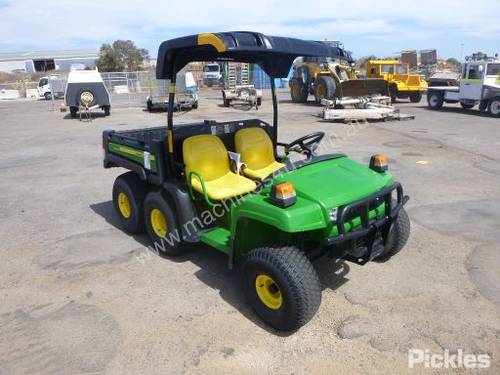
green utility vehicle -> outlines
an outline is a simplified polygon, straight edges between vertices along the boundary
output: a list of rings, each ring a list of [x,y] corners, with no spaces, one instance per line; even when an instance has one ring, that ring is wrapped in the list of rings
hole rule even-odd
[[[407,200],[402,187],[387,170],[387,161],[381,154],[371,157],[370,164],[365,166],[341,154],[318,155],[315,151],[324,136],[322,132],[312,133],[287,144],[278,142],[278,118],[274,78],[286,77],[297,56],[319,56],[338,57],[339,49],[320,42],[269,36],[252,32],[225,32],[213,34],[200,34],[166,41],[158,48],[157,79],[171,79],[169,106],[174,104],[176,73],[191,61],[233,61],[258,63],[271,78],[273,113],[273,126],[259,119],[223,122],[208,121],[173,126],[173,109],[169,108],[167,126],[135,130],[103,132],[104,168],[122,167],[130,170],[116,179],[113,189],[113,201],[124,229],[131,233],[147,232],[156,249],[170,256],[180,255],[202,242],[228,255],[228,267],[238,266],[242,281],[242,288],[255,312],[268,324],[278,330],[295,330],[309,321],[319,308],[322,288],[312,262],[323,256],[348,260],[362,264],[374,259],[387,259],[401,250],[409,237],[410,223],[403,207]],[[292,162],[288,156],[291,152],[300,154],[301,161]]]

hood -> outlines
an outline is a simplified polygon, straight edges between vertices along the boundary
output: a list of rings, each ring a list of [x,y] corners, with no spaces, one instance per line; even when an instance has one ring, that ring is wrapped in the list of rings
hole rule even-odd
[[[302,198],[317,203],[325,209],[329,209],[350,203],[363,198],[378,191],[395,180],[390,173],[379,173],[372,170],[366,166],[346,157],[340,157],[335,159],[310,164],[276,177],[275,182],[287,181],[292,183],[295,187],[297,193],[298,199]]]

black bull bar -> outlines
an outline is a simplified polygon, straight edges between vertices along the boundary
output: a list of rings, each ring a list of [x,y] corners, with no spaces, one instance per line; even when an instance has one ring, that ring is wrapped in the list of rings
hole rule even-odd
[[[344,206],[338,208],[336,223],[339,235],[325,239],[324,245],[329,246],[339,245],[348,241],[364,238],[365,240],[366,248],[361,255],[352,251],[346,250],[342,257],[359,264],[364,264],[378,255],[384,250],[384,246],[392,224],[397,217],[400,210],[409,200],[409,196],[404,195],[402,185],[398,182],[395,183],[369,196]],[[386,208],[384,216],[370,221],[368,212],[384,202]],[[360,217],[361,226],[348,232],[345,229],[345,224],[356,217]],[[383,244],[375,242],[378,231],[382,235]],[[396,191],[397,198],[393,202],[393,192]]]

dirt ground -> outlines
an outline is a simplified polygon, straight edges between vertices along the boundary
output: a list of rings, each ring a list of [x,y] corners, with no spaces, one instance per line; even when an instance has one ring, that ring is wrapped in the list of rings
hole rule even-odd
[[[315,263],[323,288],[321,308],[311,322],[297,332],[284,335],[266,327],[249,308],[240,289],[237,274],[226,269],[226,256],[205,246],[196,246],[185,256],[170,260],[149,252],[147,236],[129,236],[120,229],[111,201],[113,179],[124,170],[102,168],[101,134],[104,129],[123,129],[165,125],[166,113],[149,113],[137,108],[113,109],[110,118],[98,114],[88,123],[72,119],[66,114],[49,111],[46,102],[9,101],[0,103],[0,254],[0,374],[257,374],[427,374],[500,373],[500,121],[454,105],[437,112],[428,111],[425,101],[419,104],[399,103],[402,112],[416,115],[415,121],[352,125],[319,121],[320,106],[291,104],[285,91],[281,94],[279,138],[285,142],[321,129],[328,135],[321,152],[339,150],[364,163],[374,152],[388,155],[391,170],[411,197],[407,207],[412,223],[412,233],[406,248],[389,262],[360,265],[323,259]],[[429,369],[421,364],[408,367],[408,350],[414,348],[442,354],[444,350],[490,355],[491,367],[485,370]],[[271,118],[270,97],[266,97],[260,110],[225,109],[217,91],[202,92],[199,109],[174,115],[176,123],[207,119]]]

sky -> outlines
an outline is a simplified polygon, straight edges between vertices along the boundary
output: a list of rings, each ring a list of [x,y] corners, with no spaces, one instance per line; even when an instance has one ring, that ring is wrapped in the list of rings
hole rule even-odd
[[[204,32],[243,30],[257,31],[267,34],[318,40],[326,39],[343,41],[346,49],[351,50],[356,58],[372,54],[383,57],[396,55],[401,50],[437,49],[439,58],[458,57],[482,50],[490,55],[499,52],[500,28],[500,0],[455,1],[451,0],[388,1],[384,0],[342,0],[316,1],[277,0],[229,1],[213,0],[165,1],[93,0],[78,1],[72,0],[0,0],[0,52],[94,48],[117,39],[132,39],[139,47],[147,48],[153,58],[161,41],[180,36]]]

